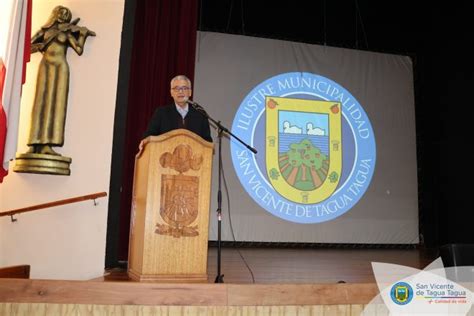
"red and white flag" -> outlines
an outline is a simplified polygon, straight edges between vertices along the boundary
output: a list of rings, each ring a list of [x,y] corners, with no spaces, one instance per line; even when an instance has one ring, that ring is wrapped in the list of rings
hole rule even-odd
[[[14,158],[17,146],[21,91],[22,85],[25,81],[26,64],[30,59],[31,15],[32,0],[1,0],[0,5],[0,116],[0,184],[7,174],[9,161]]]

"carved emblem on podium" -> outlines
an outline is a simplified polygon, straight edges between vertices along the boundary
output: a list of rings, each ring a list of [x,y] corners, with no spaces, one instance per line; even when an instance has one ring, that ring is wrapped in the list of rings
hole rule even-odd
[[[164,168],[170,168],[175,170],[180,173],[177,175],[162,175],[160,213],[161,217],[166,224],[157,223],[155,233],[163,235],[169,235],[176,238],[183,237],[192,237],[199,236],[198,225],[190,226],[196,219],[198,215],[198,204],[199,178],[195,176],[189,176],[181,174],[190,170],[199,170],[203,160],[202,156],[194,156],[191,147],[184,145],[178,145],[174,150],[172,154],[168,152],[161,155],[160,160],[160,165]]]
[[[181,174],[186,172],[190,169],[197,171],[201,168],[202,163],[203,159],[201,155],[197,156],[193,155],[191,147],[187,145],[178,145],[174,150],[172,154],[168,152],[161,155],[160,159],[160,163],[162,167],[166,168],[170,168],[175,170]]]

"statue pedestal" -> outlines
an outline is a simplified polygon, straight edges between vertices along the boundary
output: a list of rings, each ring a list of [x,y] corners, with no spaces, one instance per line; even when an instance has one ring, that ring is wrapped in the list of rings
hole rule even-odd
[[[13,170],[14,172],[27,173],[47,174],[58,175],[70,175],[70,166],[72,159],[68,157],[64,157],[59,155],[42,154],[30,153],[26,153],[22,154],[17,154],[15,161],[16,161],[15,166]]]

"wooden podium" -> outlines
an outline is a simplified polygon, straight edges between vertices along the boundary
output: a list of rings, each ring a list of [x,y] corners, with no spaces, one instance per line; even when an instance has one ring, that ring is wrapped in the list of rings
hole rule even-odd
[[[131,279],[138,281],[183,282],[200,282],[207,281],[207,260],[209,216],[213,145],[199,136],[185,129],[178,129],[159,136],[151,136],[143,140],[136,158],[133,189],[131,219],[128,274]]]

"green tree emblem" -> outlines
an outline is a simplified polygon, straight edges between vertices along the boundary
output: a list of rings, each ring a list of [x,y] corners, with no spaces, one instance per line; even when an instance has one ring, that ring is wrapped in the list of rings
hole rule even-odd
[[[280,175],[280,173],[274,168],[273,167],[270,171],[270,177],[274,180],[278,180],[278,178]]]
[[[329,157],[323,153],[320,149],[312,144],[311,140],[305,139],[298,143],[290,144],[288,152],[279,154],[279,164],[282,177],[292,186],[303,191],[311,191],[321,186],[327,176],[327,172],[329,169]],[[336,182],[337,180],[337,173],[336,175]]]

